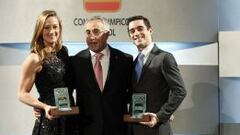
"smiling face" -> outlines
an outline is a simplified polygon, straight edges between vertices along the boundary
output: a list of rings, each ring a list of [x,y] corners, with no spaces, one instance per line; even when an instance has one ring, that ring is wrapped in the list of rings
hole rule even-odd
[[[43,27],[43,31],[42,35],[43,37],[43,41],[45,45],[46,46],[51,45],[51,46],[55,44],[59,38],[60,34],[60,25],[58,20],[56,16],[51,16],[47,18]]]
[[[152,43],[152,28],[147,28],[147,26],[145,25],[143,20],[133,20],[135,21],[131,21],[128,26],[129,35],[134,44],[136,45],[139,51],[143,50],[145,48],[151,43]]]
[[[85,29],[86,41],[88,46],[90,50],[96,53],[98,53],[102,51],[106,46],[107,45],[107,41],[109,34],[108,30],[106,30],[104,25],[102,21],[100,20],[94,20],[87,22],[87,24],[85,25]]]

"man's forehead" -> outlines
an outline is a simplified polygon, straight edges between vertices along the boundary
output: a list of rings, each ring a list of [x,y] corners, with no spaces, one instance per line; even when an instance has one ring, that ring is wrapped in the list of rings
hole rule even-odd
[[[91,21],[90,21],[86,23],[86,27],[103,27],[103,23],[99,20],[93,20]]]

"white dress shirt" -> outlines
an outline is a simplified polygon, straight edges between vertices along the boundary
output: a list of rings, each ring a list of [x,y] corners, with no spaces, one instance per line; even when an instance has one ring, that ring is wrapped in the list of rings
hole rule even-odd
[[[106,81],[108,73],[110,58],[110,50],[108,46],[106,46],[100,53],[104,54],[103,55],[100,61],[101,63],[103,74],[103,88],[104,88]],[[96,53],[90,50],[91,58],[93,68],[94,70],[94,66],[96,62],[96,55],[95,55]]]
[[[143,54],[144,54],[144,58],[143,63],[145,64],[153,47],[154,47],[154,43],[153,42],[150,44],[140,52]]]

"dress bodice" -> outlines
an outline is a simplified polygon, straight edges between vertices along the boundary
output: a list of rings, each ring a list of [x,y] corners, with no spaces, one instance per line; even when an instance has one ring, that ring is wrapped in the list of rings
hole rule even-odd
[[[39,100],[50,105],[55,105],[54,94],[54,88],[68,87],[67,86],[67,77],[69,77],[67,74],[67,61],[68,55],[66,50],[62,49],[59,52],[55,53],[51,53],[47,58],[43,60],[42,66],[42,70],[36,75],[35,85],[38,91],[39,95],[40,95]],[[68,92],[71,93],[71,91]]]

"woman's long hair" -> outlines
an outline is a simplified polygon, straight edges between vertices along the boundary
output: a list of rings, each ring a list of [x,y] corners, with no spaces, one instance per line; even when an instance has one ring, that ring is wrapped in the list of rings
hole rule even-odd
[[[48,17],[56,17],[58,19],[60,30],[59,37],[56,43],[55,44],[54,49],[56,52],[60,50],[62,47],[62,24],[60,19],[57,14],[54,10],[45,10],[39,15],[36,23],[34,32],[33,37],[31,43],[31,52],[36,54],[39,55],[40,59],[43,60],[48,56],[48,51],[47,53],[44,49],[45,47],[43,39],[43,33],[44,25]]]

